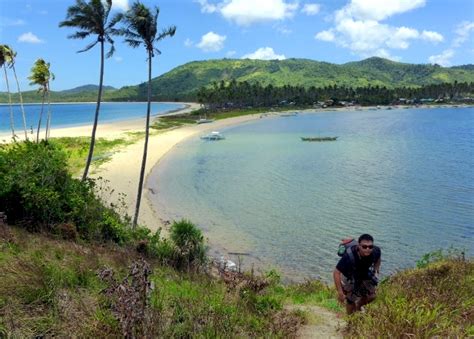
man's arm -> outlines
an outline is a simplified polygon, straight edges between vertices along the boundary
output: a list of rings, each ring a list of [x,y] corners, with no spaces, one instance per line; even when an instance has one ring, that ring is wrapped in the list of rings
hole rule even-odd
[[[336,268],[333,273],[333,277],[336,289],[338,294],[338,298],[339,302],[344,303],[345,297],[345,295],[342,287],[341,278],[341,272]]]
[[[375,273],[378,274],[380,273],[381,257],[379,257],[379,259],[375,262],[374,267]]]

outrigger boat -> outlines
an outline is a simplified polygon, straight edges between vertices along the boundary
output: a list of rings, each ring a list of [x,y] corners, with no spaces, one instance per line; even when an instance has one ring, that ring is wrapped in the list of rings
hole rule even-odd
[[[226,139],[225,138],[221,133],[217,131],[210,132],[212,133],[199,137],[203,140],[205,140],[214,141]]]
[[[301,140],[304,141],[312,141],[316,142],[329,141],[336,141],[338,137],[337,136],[335,137],[301,137]]]
[[[195,121],[197,122],[195,123],[199,124],[206,123],[210,123],[214,121],[213,119],[201,118]]]

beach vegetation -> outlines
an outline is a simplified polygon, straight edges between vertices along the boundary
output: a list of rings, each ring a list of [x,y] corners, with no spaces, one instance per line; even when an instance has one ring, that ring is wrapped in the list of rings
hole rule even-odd
[[[65,20],[59,23],[59,27],[65,27],[78,28],[79,30],[67,37],[73,39],[84,39],[90,36],[96,36],[96,38],[82,50],[78,51],[79,53],[87,51],[93,48],[96,44],[100,43],[100,65],[99,88],[97,95],[97,102],[95,111],[89,150],[82,178],[83,181],[87,178],[93,155],[95,143],[97,126],[102,98],[104,73],[104,54],[105,42],[109,43],[111,47],[105,57],[109,58],[113,55],[115,50],[113,36],[116,31],[114,27],[120,19],[120,14],[109,20],[109,16],[112,6],[112,0],[100,1],[102,0],[90,0],[88,3],[83,0],[77,0],[75,5],[68,7],[67,15]]]
[[[36,137],[36,142],[39,143],[39,137],[44,109],[45,99],[47,95],[48,99],[48,112],[47,119],[45,136],[45,140],[49,139],[48,138],[51,119],[50,98],[50,81],[55,79],[54,74],[50,70],[50,63],[47,63],[44,59],[38,58],[31,69],[31,73],[28,78],[30,81],[30,85],[38,85],[38,92],[41,93],[41,108],[39,117],[37,130]]]
[[[147,100],[147,111],[146,118],[144,147],[139,180],[135,211],[133,219],[133,227],[137,226],[144,181],[148,147],[150,125],[151,103],[152,99],[151,97],[152,89],[151,85],[152,65],[152,61],[156,54],[161,54],[156,45],[162,40],[168,37],[173,37],[176,31],[176,26],[172,26],[165,28],[160,32],[158,32],[158,17],[160,12],[158,6],[152,11],[139,1],[136,1],[126,13],[120,16],[120,21],[121,19],[126,27],[117,31],[118,34],[125,37],[125,42],[134,49],[143,45],[147,51],[148,69]]]

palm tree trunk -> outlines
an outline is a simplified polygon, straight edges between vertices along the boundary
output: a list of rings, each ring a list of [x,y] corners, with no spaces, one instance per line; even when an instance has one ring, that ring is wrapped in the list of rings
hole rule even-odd
[[[51,105],[50,96],[50,92],[49,83],[48,86],[48,110],[46,128],[45,139],[48,140],[50,132],[51,118]]]
[[[22,113],[23,124],[25,136],[25,140],[28,140],[26,122],[26,115],[25,113],[23,99],[22,94],[16,73],[16,71],[13,63],[12,67],[14,75],[16,82],[20,100],[20,105]]]
[[[5,74],[5,78],[7,89],[8,96],[9,100],[10,118],[10,125],[12,133],[12,137],[14,141],[15,140],[14,121],[13,111],[12,104],[12,100],[9,85],[8,77],[7,73],[6,68],[7,67],[3,66]]]
[[[40,114],[38,123],[37,132],[36,142],[39,143],[39,137],[40,129],[42,121],[43,112],[44,110],[45,95],[45,91],[43,88],[42,102]]]
[[[101,101],[103,84],[104,70],[104,41],[102,40],[100,41],[101,47],[101,59],[100,74],[99,89],[93,126],[90,144],[89,151],[87,159],[86,164],[82,178],[83,182],[87,178],[89,169],[92,159],[94,149],[96,132],[98,121]]]
[[[151,107],[151,85],[152,63],[152,52],[148,51],[148,68],[149,66],[148,75],[148,87],[147,110],[146,120],[145,139],[144,150],[143,155],[139,181],[137,198],[136,203],[135,213],[132,226],[136,228],[138,221],[139,212],[140,206],[143,187],[147,156],[147,152],[149,136],[149,130]]]

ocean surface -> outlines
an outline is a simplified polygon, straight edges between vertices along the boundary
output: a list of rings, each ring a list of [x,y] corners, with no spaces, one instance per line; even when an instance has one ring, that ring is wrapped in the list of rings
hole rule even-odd
[[[52,128],[65,127],[69,127],[92,124],[94,118],[96,103],[55,103],[51,105],[52,122],[51,123]],[[112,122],[146,117],[147,102],[134,103],[122,102],[115,102],[113,103],[101,103],[99,118],[99,122]],[[36,130],[41,109],[41,104],[25,104],[26,125],[28,131]],[[166,112],[184,107],[182,103],[155,103],[151,104],[151,111],[152,115],[158,115],[166,113]],[[10,109],[9,105],[0,105],[0,133],[10,132]],[[13,105],[14,125],[16,134],[23,135],[23,125],[22,114],[20,105]],[[46,125],[48,105],[45,105],[43,115],[42,123],[43,129]]]
[[[340,239],[365,233],[373,234],[376,244],[382,248],[382,272],[386,275],[403,268],[414,267],[418,259],[427,252],[452,246],[466,250],[472,257],[474,250],[474,108],[436,108],[422,109],[372,110],[352,112],[330,112],[303,114],[293,117],[270,117],[223,130],[226,140],[215,142],[203,141],[196,136],[178,145],[153,171],[148,180],[148,186],[154,188],[155,195],[151,195],[156,208],[169,219],[188,218],[202,228],[211,245],[210,254],[242,253],[243,266],[255,265],[264,269],[276,268],[293,280],[320,277],[328,281],[338,258],[336,253]],[[337,142],[301,142],[301,136],[339,136]],[[237,262],[237,255],[230,254],[230,259]]]

